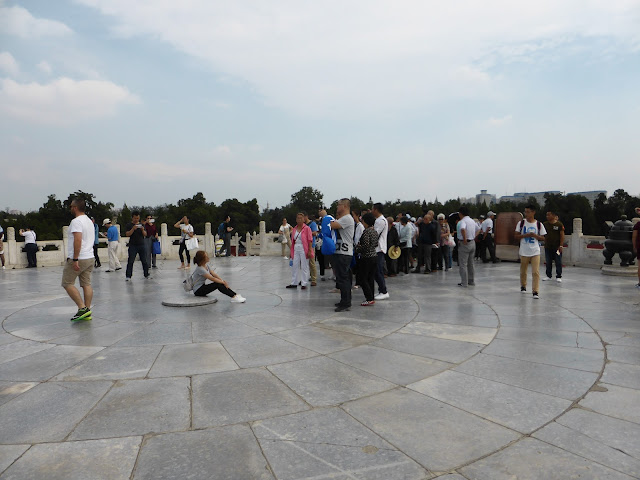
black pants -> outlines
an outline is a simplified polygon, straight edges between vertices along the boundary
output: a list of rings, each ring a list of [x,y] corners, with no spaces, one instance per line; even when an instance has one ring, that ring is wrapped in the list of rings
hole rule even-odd
[[[325,255],[323,254],[322,253],[320,249],[316,249],[315,253],[316,255],[317,264],[319,265],[320,276],[324,276],[325,272]]]
[[[184,261],[183,252],[185,252],[187,260],[187,264],[190,264],[190,255],[189,251],[186,247],[185,242],[181,242],[179,248],[179,258],[184,265]]]
[[[377,267],[374,278],[378,286],[379,293],[386,294],[387,292],[386,284],[384,276],[385,258],[385,253],[381,252],[377,252]]]
[[[203,297],[216,290],[218,290],[222,293],[230,297],[234,297],[236,294],[234,291],[228,288],[224,285],[219,283],[208,283],[210,284],[205,284],[201,286],[198,290],[194,292],[195,296]]]
[[[385,255],[385,259],[386,273],[389,275],[394,275],[398,273],[398,260],[400,259],[391,259],[388,255]],[[384,275],[384,270],[383,273]]]
[[[407,247],[406,248],[402,248],[401,251],[400,264],[399,271],[405,273],[405,274],[409,273],[409,263],[410,249],[411,248]]]
[[[440,250],[439,248],[433,247],[432,246],[431,257],[431,270],[433,271],[437,269],[438,267],[438,261],[439,257],[441,260]],[[440,262],[440,266],[441,268],[441,264]]]
[[[425,271],[431,272],[431,268],[432,248],[433,250],[432,244],[418,244],[418,263],[416,269],[418,271],[420,271],[420,266],[423,265],[425,266]]]
[[[231,254],[230,246],[231,234],[228,232],[226,232],[224,236],[224,242],[225,256],[230,256]]]
[[[98,244],[94,244],[93,246],[94,258],[94,266],[97,267],[101,267],[101,264],[98,253]]]
[[[332,257],[332,263],[335,271],[336,279],[336,287],[340,290],[341,296],[340,305],[346,307],[351,307],[351,278],[350,267],[352,256],[340,254],[334,254]]]
[[[495,245],[492,235],[488,234],[484,240],[481,240],[480,247],[480,257],[484,263],[488,261],[486,257],[487,249],[488,251],[492,262],[496,262]]]
[[[377,257],[363,257],[358,262],[358,270],[359,284],[367,301],[374,301],[374,277],[377,266]]]
[[[138,255],[143,266],[144,277],[149,277],[149,265],[148,265],[145,252],[146,252],[145,245],[143,244],[137,245],[133,245],[129,244],[128,249],[128,259],[126,271],[126,277],[131,279],[133,271],[133,266],[137,255]]]
[[[36,254],[38,250],[37,244],[33,243],[27,243],[24,248],[25,248],[26,255],[27,255],[28,267],[36,267],[37,265],[37,261]]]

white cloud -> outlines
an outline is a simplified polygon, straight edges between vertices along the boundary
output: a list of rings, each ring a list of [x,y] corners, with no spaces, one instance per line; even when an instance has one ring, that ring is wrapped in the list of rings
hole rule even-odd
[[[17,36],[23,38],[37,38],[47,36],[61,36],[71,34],[72,30],[68,26],[61,22],[53,20],[37,18],[33,17],[29,11],[22,7],[16,6],[11,7],[0,7],[0,33]]]
[[[230,146],[226,145],[220,145],[215,148],[214,153],[220,155],[227,155],[231,154],[232,151]]]
[[[513,118],[511,114],[509,114],[502,117],[496,118],[497,117],[492,117],[488,120],[488,124],[492,126],[502,126],[507,124],[511,122]]]
[[[52,68],[50,64],[46,61],[43,60],[37,64],[37,68],[43,72],[47,74],[51,74],[52,72]]]
[[[15,76],[19,73],[20,69],[18,64],[14,57],[8,52],[0,52],[0,70],[6,73],[10,76]]]
[[[10,79],[3,79],[0,83],[0,111],[12,117],[25,120],[30,122],[54,125],[68,125],[87,119],[109,116],[115,114],[118,107],[125,104],[135,104],[141,101],[125,88],[108,81],[90,80],[77,81],[69,78],[62,77],[48,84],[31,83],[25,84],[18,83]]]
[[[427,106],[433,102],[498,93],[491,70],[511,61],[541,61],[546,56],[555,56],[569,45],[591,38],[610,40],[621,51],[637,48],[640,44],[639,0],[567,0],[560,2],[548,0],[527,3],[504,0],[441,2],[418,0],[399,0],[395,2],[345,1],[301,2],[297,0],[230,2],[213,2],[209,0],[191,0],[187,5],[177,2],[132,2],[128,0],[76,0],[114,18],[114,32],[122,37],[146,36],[166,42],[177,49],[203,61],[222,76],[249,82],[268,105],[307,115],[321,115],[357,111],[361,114]]]

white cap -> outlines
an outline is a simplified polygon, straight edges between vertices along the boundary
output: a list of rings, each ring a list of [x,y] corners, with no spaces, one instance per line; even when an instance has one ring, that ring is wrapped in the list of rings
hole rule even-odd
[[[111,220],[107,218],[103,220],[103,226],[104,226],[111,223]]]

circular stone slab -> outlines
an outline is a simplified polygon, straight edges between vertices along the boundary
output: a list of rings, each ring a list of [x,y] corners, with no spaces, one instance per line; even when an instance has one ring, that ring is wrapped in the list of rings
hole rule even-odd
[[[202,306],[216,303],[218,300],[217,298],[203,297],[199,297],[192,295],[186,295],[182,296],[178,296],[171,298],[162,301],[162,305],[172,307],[191,307]]]

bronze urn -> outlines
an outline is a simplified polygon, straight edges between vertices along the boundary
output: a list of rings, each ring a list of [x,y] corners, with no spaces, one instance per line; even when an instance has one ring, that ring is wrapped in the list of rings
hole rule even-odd
[[[617,253],[621,259],[620,266],[625,267],[630,265],[634,265],[632,239],[633,227],[633,223],[627,219],[627,215],[623,215],[613,226],[609,232],[608,237],[605,241],[605,249],[602,251],[605,258],[604,265],[612,265],[613,256]]]

